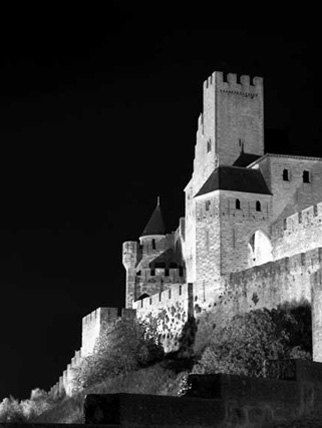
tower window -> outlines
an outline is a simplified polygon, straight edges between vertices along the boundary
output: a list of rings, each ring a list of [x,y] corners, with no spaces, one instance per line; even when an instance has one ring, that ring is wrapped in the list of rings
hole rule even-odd
[[[207,153],[211,151],[211,139],[208,139],[207,144]]]
[[[256,211],[261,211],[261,205],[260,201],[256,201]]]
[[[289,181],[289,174],[288,169],[284,169],[283,172],[283,181]]]
[[[210,201],[206,201],[205,206],[206,211],[208,211],[210,206]]]
[[[310,172],[305,170],[304,172],[303,170],[303,182],[306,183],[310,183]]]
[[[152,249],[156,249],[156,246],[155,239],[152,239]]]
[[[240,210],[241,208],[240,200],[238,199],[236,199],[235,205],[237,210]]]
[[[151,276],[155,276],[155,269],[151,269]]]
[[[239,146],[242,154],[244,151],[244,140],[240,138],[239,137],[238,143],[239,141]]]

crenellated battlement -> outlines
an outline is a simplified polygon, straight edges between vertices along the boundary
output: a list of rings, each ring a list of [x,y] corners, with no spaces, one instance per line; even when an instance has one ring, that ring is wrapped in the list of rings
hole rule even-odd
[[[275,260],[287,256],[291,256],[298,252],[306,252],[315,248],[322,246],[322,202],[320,202],[283,219],[278,221],[271,226],[271,236],[273,248],[273,256]]]
[[[189,285],[186,283],[182,284],[174,284],[168,289],[153,295],[139,300],[134,303],[134,308],[138,310],[142,308],[146,309],[152,306],[156,306],[162,305],[166,302],[170,300],[176,301],[176,300],[180,299],[184,300],[188,298],[189,290]]]
[[[278,221],[272,225],[271,230],[272,234],[272,238],[276,238],[285,236],[290,235],[299,231],[299,229],[307,228],[312,226],[315,227],[322,223],[322,202],[320,202],[302,210],[283,219]]]
[[[252,77],[248,75],[241,75],[234,73],[225,73],[220,71],[216,71],[209,76],[204,82],[203,87],[205,91],[215,86],[220,89],[232,90],[234,89],[241,92],[249,92],[247,91],[255,92],[256,90],[261,91],[263,90],[263,78],[259,76]]]
[[[269,277],[274,277],[277,273],[281,274],[283,272],[289,274],[295,274],[299,272],[307,271],[310,274],[321,266],[322,258],[322,246],[309,251],[301,253],[298,253],[292,256],[283,258],[244,270],[244,271],[230,273],[227,277],[232,284],[239,278],[248,278],[248,281],[252,281],[249,278],[260,275],[264,278]]]
[[[137,274],[137,278],[139,278],[145,281],[150,280],[154,278],[161,277],[165,280],[169,277],[169,282],[174,281],[179,281],[183,280],[184,276],[184,269],[182,268],[170,268],[160,267],[156,267],[154,268],[147,268],[143,269]]]
[[[111,323],[115,322],[118,318],[118,308],[102,308],[100,307],[95,310],[83,318],[82,321],[83,327],[86,326],[90,325],[98,321],[102,321],[103,319],[107,322]]]

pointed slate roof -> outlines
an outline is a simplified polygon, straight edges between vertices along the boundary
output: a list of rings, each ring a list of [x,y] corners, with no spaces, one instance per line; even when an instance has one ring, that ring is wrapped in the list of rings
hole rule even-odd
[[[166,234],[166,230],[161,210],[159,198],[158,199],[157,205],[152,214],[146,226],[141,235],[143,238],[143,236],[154,235],[164,235]]]
[[[198,196],[206,194],[215,190],[227,190],[270,195],[271,193],[268,188],[264,178],[260,170],[256,169],[238,167],[228,166],[220,166],[215,169],[208,179],[195,196]]]
[[[256,160],[260,158],[261,156],[249,153],[245,153],[243,151],[233,164],[232,166],[246,167],[247,166],[254,162]]]

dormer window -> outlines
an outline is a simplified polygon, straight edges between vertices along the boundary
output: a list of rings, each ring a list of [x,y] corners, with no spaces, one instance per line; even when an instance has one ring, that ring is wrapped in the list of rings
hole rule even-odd
[[[256,211],[261,211],[261,205],[260,201],[256,201]]]
[[[211,139],[208,139],[207,142],[207,152],[208,154],[211,150]]]
[[[235,204],[236,210],[240,210],[241,208],[240,200],[238,199],[236,199]]]
[[[310,183],[310,172],[305,170],[304,172],[303,170],[303,183]]]
[[[283,181],[289,181],[289,173],[288,169],[284,169],[283,172]]]

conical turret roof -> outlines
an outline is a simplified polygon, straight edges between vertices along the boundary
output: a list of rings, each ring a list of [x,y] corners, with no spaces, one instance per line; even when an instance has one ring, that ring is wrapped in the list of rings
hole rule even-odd
[[[158,199],[157,204],[157,205],[152,214],[146,226],[141,235],[143,238],[143,236],[154,235],[165,235],[166,233],[165,223],[164,222],[161,210],[159,197]]]

